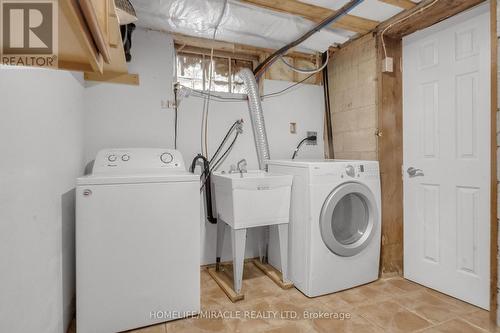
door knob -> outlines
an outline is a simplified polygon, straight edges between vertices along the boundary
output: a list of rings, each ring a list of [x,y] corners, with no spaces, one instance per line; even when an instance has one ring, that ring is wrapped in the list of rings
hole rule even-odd
[[[424,172],[420,169],[415,168],[413,167],[409,167],[407,170],[407,172],[410,178],[418,177],[420,176],[424,176]]]

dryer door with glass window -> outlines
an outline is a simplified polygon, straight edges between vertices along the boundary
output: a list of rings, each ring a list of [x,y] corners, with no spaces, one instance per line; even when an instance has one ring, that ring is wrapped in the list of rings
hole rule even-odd
[[[380,222],[375,197],[368,187],[362,184],[354,182],[349,182],[341,185],[336,188],[329,194],[324,203],[321,211],[320,220],[320,230],[323,241],[330,251],[337,255],[345,257],[353,256],[361,252],[370,242],[376,230],[376,226]]]

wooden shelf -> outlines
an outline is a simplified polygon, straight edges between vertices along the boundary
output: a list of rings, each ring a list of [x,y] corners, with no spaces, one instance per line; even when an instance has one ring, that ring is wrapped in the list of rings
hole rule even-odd
[[[129,74],[122,43],[120,28],[113,0],[85,0],[85,12],[81,7],[78,0],[59,0],[59,20],[58,69],[85,72],[85,79],[106,82],[139,85],[139,78],[137,74]]]

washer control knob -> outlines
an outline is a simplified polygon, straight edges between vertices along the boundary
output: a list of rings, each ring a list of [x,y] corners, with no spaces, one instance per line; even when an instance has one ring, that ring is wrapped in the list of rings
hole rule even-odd
[[[160,159],[163,163],[167,164],[172,162],[173,161],[173,157],[170,153],[166,152],[162,154],[161,153]]]
[[[111,162],[115,162],[117,160],[117,156],[113,154],[108,156],[108,161]]]
[[[127,154],[125,154],[121,156],[121,160],[125,162],[129,160],[130,160],[130,156]]]
[[[352,165],[348,165],[345,170],[347,175],[351,177],[355,177],[355,169]]]

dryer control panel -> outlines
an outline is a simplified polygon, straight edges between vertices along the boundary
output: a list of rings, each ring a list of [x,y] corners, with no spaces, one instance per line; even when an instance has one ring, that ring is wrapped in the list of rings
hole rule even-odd
[[[313,176],[318,177],[329,177],[333,176],[345,180],[379,179],[379,166],[377,161],[355,161],[335,160],[329,163],[319,164],[313,166],[311,171]]]
[[[341,178],[352,178],[357,179],[361,178],[364,179],[379,178],[379,170],[377,162],[366,162],[362,161],[356,162],[358,161],[354,161],[345,164],[344,170],[341,174]]]
[[[123,149],[105,149],[98,152],[94,163],[93,174],[127,173],[129,174],[140,173],[171,172],[186,171],[186,169],[183,158],[180,152],[172,149],[152,148],[125,148]]]

